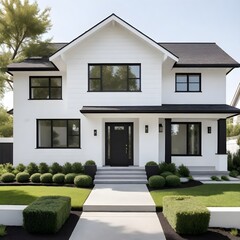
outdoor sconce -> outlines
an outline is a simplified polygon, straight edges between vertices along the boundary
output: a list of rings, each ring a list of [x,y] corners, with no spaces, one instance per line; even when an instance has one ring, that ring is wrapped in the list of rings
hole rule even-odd
[[[94,129],[94,136],[97,136],[97,131],[98,130]]]
[[[148,125],[145,125],[145,133],[148,133],[149,129],[148,130]]]
[[[161,124],[159,124],[159,132],[163,132],[163,125]]]
[[[208,134],[211,134],[211,127],[207,127]]]

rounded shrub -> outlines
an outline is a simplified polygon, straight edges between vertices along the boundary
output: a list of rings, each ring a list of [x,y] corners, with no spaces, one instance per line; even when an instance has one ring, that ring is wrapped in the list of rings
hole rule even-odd
[[[26,167],[24,164],[21,163],[17,165],[15,169],[19,172],[21,172],[25,171]]]
[[[189,177],[190,175],[190,171],[189,170],[185,165],[181,164],[178,168],[177,172],[178,172],[181,177]]]
[[[31,164],[30,162],[26,168],[26,171],[31,175],[38,172],[38,167],[35,163],[31,162]]]
[[[52,174],[61,173],[62,171],[62,167],[59,163],[55,162],[50,166],[50,170]]]
[[[41,174],[39,173],[35,173],[31,175],[30,180],[31,182],[36,183],[40,183],[40,178]]]
[[[160,174],[160,175],[165,178],[168,176],[173,175],[175,175],[171,172],[167,171]]]
[[[40,178],[40,182],[43,183],[52,183],[52,179],[53,175],[50,173],[45,173],[41,175]]]
[[[157,163],[153,161],[150,161],[146,163],[145,166],[157,166],[158,164]]]
[[[74,178],[79,174],[73,173],[69,173],[65,175],[65,183],[68,184],[73,184],[74,182]]]
[[[84,170],[82,164],[79,162],[74,162],[72,165],[72,172],[75,173],[83,173]]]
[[[1,175],[1,181],[5,183],[14,182],[15,180],[15,175],[12,173],[5,173]]]
[[[16,181],[20,183],[29,182],[30,175],[28,174],[30,173],[24,172],[19,172],[16,176]]]
[[[231,172],[230,170],[229,176],[232,177],[236,178],[239,174],[240,173],[236,170],[232,170]]]
[[[91,160],[87,160],[89,161],[86,161],[84,165],[87,166],[95,166],[96,165],[95,161]]]
[[[92,177],[91,177],[87,175],[79,175],[74,178],[74,183],[76,187],[88,187],[92,186],[93,182]]]
[[[7,163],[3,165],[5,166],[3,167],[8,171],[6,172],[12,173],[14,170],[15,169],[11,163]]]
[[[174,163],[170,163],[162,162],[159,164],[159,170],[160,174],[164,172],[172,172],[174,175],[177,171],[177,169],[175,164]]]
[[[38,172],[42,174],[44,173],[48,173],[49,171],[49,167],[45,162],[41,162],[38,167]]]
[[[159,189],[164,187],[165,185],[165,181],[164,177],[157,175],[153,175],[155,176],[151,176],[148,181],[150,187],[152,188]]]
[[[58,174],[54,174],[52,178],[53,182],[59,184],[63,184],[65,180],[65,175],[62,173],[56,173]]]
[[[63,173],[65,174],[72,173],[72,164],[68,162],[66,162],[63,166]]]
[[[178,176],[174,175],[169,175],[171,176],[167,176],[166,179],[166,185],[170,187],[176,187],[180,185],[181,184],[180,182],[180,178]]]

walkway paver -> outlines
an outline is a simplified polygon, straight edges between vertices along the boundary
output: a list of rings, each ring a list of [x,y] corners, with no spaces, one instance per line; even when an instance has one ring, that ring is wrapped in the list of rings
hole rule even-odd
[[[155,204],[145,184],[96,184],[94,188],[83,206],[83,210],[84,212],[88,211],[93,212],[120,212],[124,211],[133,212],[155,212],[156,210]]]
[[[83,212],[80,219],[77,224],[69,240],[95,240],[99,239],[116,240],[125,240],[123,239],[132,240],[166,240],[162,228],[156,213],[150,212],[143,212],[145,213],[137,212]]]

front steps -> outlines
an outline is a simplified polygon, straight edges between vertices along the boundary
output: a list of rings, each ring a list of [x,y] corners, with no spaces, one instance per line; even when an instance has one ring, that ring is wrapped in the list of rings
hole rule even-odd
[[[147,178],[145,170],[145,168],[141,167],[101,167],[97,169],[97,172],[95,176],[94,184],[146,184],[147,182]]]

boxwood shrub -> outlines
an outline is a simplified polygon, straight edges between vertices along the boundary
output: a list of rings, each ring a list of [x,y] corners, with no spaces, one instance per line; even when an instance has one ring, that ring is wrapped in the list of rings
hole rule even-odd
[[[71,197],[53,196],[44,196],[46,197],[41,197],[36,200],[32,203],[26,208],[24,209],[23,214],[24,226],[27,231],[31,233],[56,233],[63,225],[68,218],[70,214],[71,206]]]
[[[74,184],[74,178],[79,174],[73,173],[69,173],[65,175],[65,183],[68,184]]]
[[[180,185],[181,184],[180,179],[178,176],[174,175],[170,175],[166,177],[166,185],[170,187],[176,187]]]
[[[41,174],[39,173],[35,173],[31,175],[30,180],[31,182],[36,183],[40,183],[40,178]]]
[[[65,174],[72,173],[72,164],[68,162],[66,162],[63,166],[63,173]]]
[[[93,182],[92,177],[91,177],[87,175],[79,175],[74,178],[74,183],[76,187],[88,187],[92,186]]]
[[[38,172],[38,167],[35,163],[31,162],[31,164],[30,162],[26,168],[26,171],[31,175]]]
[[[178,168],[177,172],[178,172],[181,177],[189,177],[190,175],[190,170],[188,169],[189,168],[184,165],[182,163]]]
[[[65,180],[65,175],[62,173],[56,173],[58,174],[54,174],[52,178],[53,182],[59,184],[63,184]]]
[[[1,176],[1,181],[5,183],[14,182],[15,180],[15,175],[12,173],[3,173]]]
[[[42,174],[44,173],[48,173],[49,171],[49,167],[45,162],[41,162],[38,167],[38,172]]]
[[[40,182],[43,183],[52,183],[52,179],[53,175],[50,173],[45,173],[41,175],[40,178]]]
[[[160,174],[160,175],[165,178],[168,176],[173,175],[175,175],[171,172],[167,171]]]
[[[165,181],[164,177],[157,175],[153,175],[155,176],[151,176],[148,181],[150,187],[152,188],[159,189],[164,187],[165,185]]]
[[[176,232],[182,234],[189,234],[194,235],[201,234],[207,231],[210,219],[210,213],[206,207],[204,206],[193,197],[187,196],[167,196],[163,198],[163,214],[167,219],[169,223]]]
[[[72,165],[72,172],[75,173],[83,173],[84,170],[82,164],[79,162],[74,162]]]
[[[62,167],[59,163],[55,162],[50,166],[50,171],[52,174],[61,173],[62,171]]]
[[[26,166],[25,165],[20,163],[20,165],[19,163],[16,167],[16,170],[19,172],[23,172],[26,168]]]
[[[164,172],[172,172],[174,175],[177,171],[177,169],[175,164],[174,163],[170,163],[162,162],[159,164],[159,168],[160,174]]]
[[[28,174],[30,173],[24,172],[19,172],[16,176],[16,181],[20,183],[29,182],[30,175]]]

